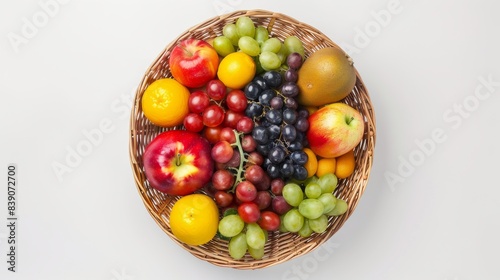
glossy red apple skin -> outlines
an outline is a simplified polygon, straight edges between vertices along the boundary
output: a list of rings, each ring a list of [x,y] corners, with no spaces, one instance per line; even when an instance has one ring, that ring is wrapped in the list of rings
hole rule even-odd
[[[206,185],[211,179],[214,167],[214,163],[211,157],[211,146],[209,142],[198,134],[191,132],[180,130],[170,130],[162,133],[155,137],[152,142],[147,145],[143,157],[143,162],[145,174],[149,182],[151,187],[169,195],[186,195],[192,193]]]
[[[215,78],[219,63],[219,56],[213,47],[207,41],[190,38],[181,41],[172,49],[169,60],[170,72],[175,79],[185,86],[191,88],[198,88],[204,86],[209,81]]]
[[[358,145],[362,139],[364,134],[364,125],[363,118],[359,111],[348,105],[343,103],[338,102],[324,106],[309,116],[309,129],[306,134],[311,150],[317,155],[324,158],[334,158],[346,153]]]

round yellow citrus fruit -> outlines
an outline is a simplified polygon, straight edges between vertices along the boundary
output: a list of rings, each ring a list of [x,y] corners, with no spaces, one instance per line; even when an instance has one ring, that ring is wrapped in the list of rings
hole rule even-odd
[[[189,90],[184,86],[174,79],[170,78],[162,78],[151,83],[146,89],[142,97],[142,109],[146,118],[156,125],[164,127],[172,127],[182,124],[185,117],[189,112],[188,101],[190,94]]]
[[[352,150],[336,158],[336,162],[335,175],[340,179],[346,178],[350,176],[354,171],[355,167],[355,162],[354,151]]]
[[[216,235],[218,227],[219,215],[218,209],[213,199],[206,195],[202,194],[192,194],[181,197],[178,201],[177,200],[171,210],[169,220],[171,229],[174,236],[182,242],[192,246],[201,245],[207,243]]]
[[[254,60],[248,55],[242,52],[233,52],[226,56],[221,60],[219,65],[217,74],[219,79],[228,87],[234,89],[241,89],[254,78],[256,67]]]
[[[323,158],[318,160],[318,167],[316,172],[316,176],[320,177],[326,174],[330,173],[334,174],[336,169],[336,159],[334,158]]]
[[[317,158],[313,151],[312,150],[308,148],[304,148],[303,151],[307,154],[308,158],[307,162],[304,165],[304,169],[305,167],[308,173],[307,178],[312,177],[317,172],[318,164]]]

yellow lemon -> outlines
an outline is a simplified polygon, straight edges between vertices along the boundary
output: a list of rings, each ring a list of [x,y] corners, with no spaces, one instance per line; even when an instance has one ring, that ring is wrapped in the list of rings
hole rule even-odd
[[[170,213],[169,221],[173,235],[182,242],[191,245],[201,245],[210,241],[217,233],[219,218],[219,211],[213,199],[206,195],[202,194],[190,194],[183,197],[176,201]]]
[[[188,101],[190,94],[189,90],[184,86],[174,79],[170,78],[162,78],[151,83],[146,89],[142,97],[142,109],[146,118],[156,125],[164,127],[172,127],[182,124],[185,117],[189,112]]]
[[[228,87],[234,89],[241,89],[254,78],[256,70],[256,66],[254,60],[248,55],[242,52],[235,52],[229,54],[223,58],[220,62],[217,75],[220,80]]]

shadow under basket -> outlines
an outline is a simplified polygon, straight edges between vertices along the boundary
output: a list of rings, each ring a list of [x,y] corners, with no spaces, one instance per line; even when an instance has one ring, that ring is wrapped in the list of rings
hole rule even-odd
[[[365,124],[365,133],[360,143],[355,149],[356,168],[353,174],[348,178],[339,180],[339,184],[333,195],[346,201],[349,207],[345,214],[335,217],[329,217],[328,227],[326,231],[320,234],[313,233],[310,237],[304,238],[295,233],[269,232],[269,238],[265,246],[265,253],[263,259],[255,260],[247,253],[241,260],[235,260],[230,257],[228,251],[228,242],[217,238],[204,245],[198,246],[189,246],[179,241],[172,233],[169,223],[169,215],[174,203],[180,198],[166,195],[150,187],[144,173],[142,158],[145,147],[159,134],[169,129],[155,126],[144,116],[141,106],[141,98],[148,85],[161,78],[172,77],[169,68],[168,62],[171,50],[179,41],[189,38],[196,38],[206,40],[221,36],[224,25],[235,22],[239,16],[249,16],[257,26],[267,27],[270,36],[278,38],[283,41],[287,36],[295,35],[302,41],[305,51],[306,57],[317,50],[326,47],[339,47],[317,29],[283,14],[262,10],[243,10],[212,18],[191,28],[171,42],[160,54],[147,70],[140,84],[137,89],[131,114],[129,148],[131,164],[137,188],[147,210],[163,231],[179,245],[196,257],[218,266],[239,269],[258,269],[279,264],[311,252],[329,239],[339,230],[354,211],[367,185],[372,165],[376,134],[374,112],[370,98],[358,71],[356,71],[357,80],[354,89],[343,101],[356,109],[362,114]],[[171,129],[184,129],[180,126]]]

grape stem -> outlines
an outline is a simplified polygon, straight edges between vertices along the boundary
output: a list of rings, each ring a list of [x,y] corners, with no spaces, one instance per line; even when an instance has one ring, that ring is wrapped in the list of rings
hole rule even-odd
[[[242,175],[244,171],[243,168],[245,161],[245,156],[241,143],[240,138],[240,134],[235,130],[233,130],[233,131],[235,135],[236,142],[234,144],[238,149],[239,154],[240,152],[240,162],[239,167],[237,171],[237,176],[232,188],[229,192],[233,193],[234,192],[236,187],[239,183],[243,181],[243,179]]]

